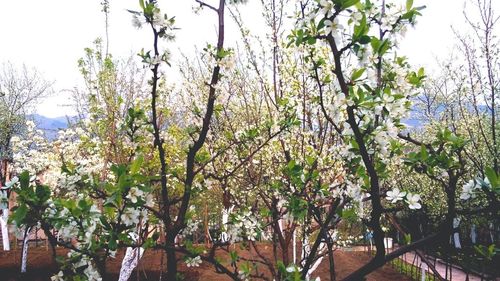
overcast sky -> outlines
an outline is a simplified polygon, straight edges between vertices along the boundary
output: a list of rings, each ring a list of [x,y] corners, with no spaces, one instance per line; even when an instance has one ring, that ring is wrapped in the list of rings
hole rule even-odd
[[[9,61],[19,66],[23,63],[40,71],[47,80],[55,81],[54,88],[55,95],[38,106],[38,113],[51,117],[71,114],[71,109],[61,106],[68,103],[68,93],[63,89],[69,89],[81,84],[81,79],[77,67],[77,60],[82,57],[84,47],[92,47],[92,42],[98,37],[104,37],[104,16],[101,12],[100,0],[24,0],[20,1],[0,1],[0,35],[2,39],[0,46],[0,62]],[[400,52],[409,57],[411,64],[431,68],[435,67],[435,57],[446,58],[456,41],[451,30],[451,26],[464,31],[466,24],[463,16],[464,0],[414,0],[414,5],[427,7],[418,21],[416,28],[408,31],[406,38],[402,43]],[[176,41],[170,48],[175,56],[181,50],[187,53],[194,52],[194,45],[203,47],[205,43],[213,41],[215,30],[215,19],[212,11],[206,10],[195,16],[191,7],[196,6],[194,0],[159,0],[163,11],[177,18],[177,26],[181,28],[176,34]],[[111,7],[109,32],[110,36],[110,52],[116,57],[127,57],[138,52],[142,48],[147,49],[150,45],[150,37],[147,29],[137,30],[131,25],[131,16],[125,9],[138,9],[138,0],[110,0]],[[260,13],[256,0],[250,0],[242,9],[242,13],[248,18],[256,21],[247,21],[247,25],[257,28],[263,23],[258,21]],[[232,24],[228,24],[228,44],[234,43],[237,33],[230,30]],[[493,0],[495,9],[500,12],[500,1]],[[468,10],[475,11],[469,3]]]

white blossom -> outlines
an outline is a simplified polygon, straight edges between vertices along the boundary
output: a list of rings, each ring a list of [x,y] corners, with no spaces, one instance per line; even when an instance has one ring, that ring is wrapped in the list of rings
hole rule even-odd
[[[395,203],[401,200],[405,197],[406,193],[401,191],[397,188],[395,188],[391,191],[389,191],[388,190],[386,199],[392,203]]]
[[[132,24],[135,28],[139,28],[138,29],[142,27],[143,22],[141,21],[137,15],[134,15],[132,18]]]
[[[419,202],[421,198],[420,199],[420,195],[416,194],[414,194],[408,193],[406,198],[408,199],[406,201],[409,206],[410,209],[419,209],[421,208],[421,204]]]
[[[51,277],[51,280],[54,281],[64,281],[64,273],[61,271],[59,271],[58,274],[55,275]]]
[[[199,256],[197,256],[193,258],[188,257],[185,261],[187,267],[199,267],[199,266],[202,262],[201,257]]]
[[[475,192],[476,190],[480,190],[482,186],[480,182],[480,179],[471,179],[464,185],[463,186],[461,192],[460,199],[465,200],[476,197],[475,196]],[[484,184],[489,185],[489,180],[486,178],[483,180]]]
[[[139,223],[140,216],[140,212],[138,209],[132,208],[126,208],[122,215],[120,217],[123,223],[127,226],[133,225]]]
[[[128,194],[126,197],[127,198],[133,203],[137,203],[137,199],[143,196],[144,192],[138,188],[136,187],[131,187]]]
[[[320,8],[318,12],[319,14],[319,16],[327,17],[327,18],[332,16],[333,14],[333,7],[334,9],[333,2],[330,0],[320,0],[319,3]]]
[[[334,38],[336,43],[340,43],[341,40],[340,35],[344,27],[342,24],[340,24],[338,19],[336,17],[333,21],[329,20],[325,20],[324,23],[324,31],[326,35],[329,35],[331,33]]]

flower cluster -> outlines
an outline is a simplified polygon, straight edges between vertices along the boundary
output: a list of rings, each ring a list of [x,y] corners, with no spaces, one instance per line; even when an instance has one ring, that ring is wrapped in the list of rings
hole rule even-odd
[[[484,181],[479,178],[476,179],[472,179],[470,180],[465,184],[463,185],[460,196],[460,199],[464,200],[468,200],[475,197],[475,195],[476,191],[481,190],[483,186],[489,188],[491,185],[488,178],[484,178]]]
[[[92,261],[88,256],[71,250],[67,255],[69,260],[73,261],[73,264],[69,267],[64,266],[64,272],[60,271],[55,275],[51,277],[51,281],[60,281],[67,280],[64,275],[78,276],[84,280],[91,281],[102,281],[102,277],[100,276],[99,272]]]
[[[148,210],[131,207],[127,207],[123,212],[120,217],[121,221],[127,226],[130,226],[137,225],[141,219],[142,218],[147,218],[147,211]]]
[[[199,267],[199,266],[202,262],[201,257],[199,256],[193,257],[195,258],[189,257],[185,258],[185,262],[187,267]]]
[[[180,237],[186,237],[193,234],[194,233],[198,230],[199,226],[199,221],[192,219],[193,220],[189,220],[186,225],[183,229],[180,234]]]
[[[33,176],[44,172],[49,175],[57,167],[58,163],[56,154],[54,154],[49,143],[41,130],[37,129],[35,123],[32,121],[26,121],[26,133],[21,136],[14,136],[11,140],[13,155],[14,171],[17,175],[23,171],[29,171]]]
[[[335,245],[338,247],[349,247],[353,245],[357,242],[363,239],[364,237],[363,235],[359,236],[348,235],[342,236],[337,234],[339,233],[335,233],[334,240]]]
[[[257,218],[249,211],[243,211],[243,212],[231,215],[231,222],[228,226],[228,234],[232,242],[236,242],[244,240],[248,240],[255,241],[259,236],[262,232],[261,227]]]
[[[421,199],[419,194],[406,193],[408,192],[401,191],[397,188],[394,188],[394,189],[387,192],[386,195],[386,200],[387,200],[394,204],[405,199],[407,199],[405,201],[410,209],[419,209],[423,206],[419,203]]]

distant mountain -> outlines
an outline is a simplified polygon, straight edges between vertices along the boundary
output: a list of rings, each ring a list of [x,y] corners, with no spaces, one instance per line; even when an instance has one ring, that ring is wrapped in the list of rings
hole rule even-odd
[[[38,129],[42,130],[44,132],[46,137],[50,140],[54,140],[57,136],[59,130],[68,128],[68,118],[72,117],[61,116],[63,117],[56,117],[52,118],[44,116],[37,114],[33,114],[28,116],[28,118],[34,121]]]
[[[52,140],[56,139],[59,130],[66,129],[68,126],[68,117],[71,121],[74,117],[63,116],[59,117],[54,117],[52,118],[37,114],[33,114],[28,116],[28,118],[34,121],[38,129],[42,130],[47,138],[47,139]],[[416,118],[412,118],[402,119],[402,122],[410,128],[419,128],[426,124],[420,120]]]

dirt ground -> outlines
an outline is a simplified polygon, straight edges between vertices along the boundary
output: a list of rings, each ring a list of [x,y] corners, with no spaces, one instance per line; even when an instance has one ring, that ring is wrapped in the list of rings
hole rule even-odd
[[[27,274],[22,276],[19,274],[20,266],[20,248],[9,252],[0,251],[0,281],[41,281],[50,280],[50,276],[56,271],[56,265],[49,251],[44,247],[33,247],[29,249],[27,269]],[[134,281],[137,280],[159,280],[160,274],[160,268],[165,267],[166,258],[163,256],[161,251],[152,250],[148,250],[139,263],[138,270],[134,271],[130,280]],[[367,262],[370,258],[368,254],[363,252],[350,252],[337,250],[335,253],[335,263],[337,278],[339,279],[345,276]],[[184,276],[184,280],[193,281],[219,281],[232,280],[224,275],[216,273],[214,269],[211,265],[204,263],[198,268],[187,268],[183,262],[179,262],[180,270]],[[388,265],[367,276],[367,280],[373,281],[408,280],[412,280],[395,271]],[[111,259],[107,264],[107,269],[108,273],[103,280],[117,280],[124,252],[120,250],[115,259]],[[314,277],[318,276],[323,280],[329,280],[329,269],[327,257],[325,258],[313,276]],[[263,245],[260,252],[267,256],[272,254],[272,247]],[[256,254],[251,252],[238,250],[243,257],[250,257]],[[222,260],[228,259],[228,255],[225,251],[217,254]],[[68,251],[58,248],[57,251],[58,255],[63,255]],[[160,265],[163,260],[163,266]]]

